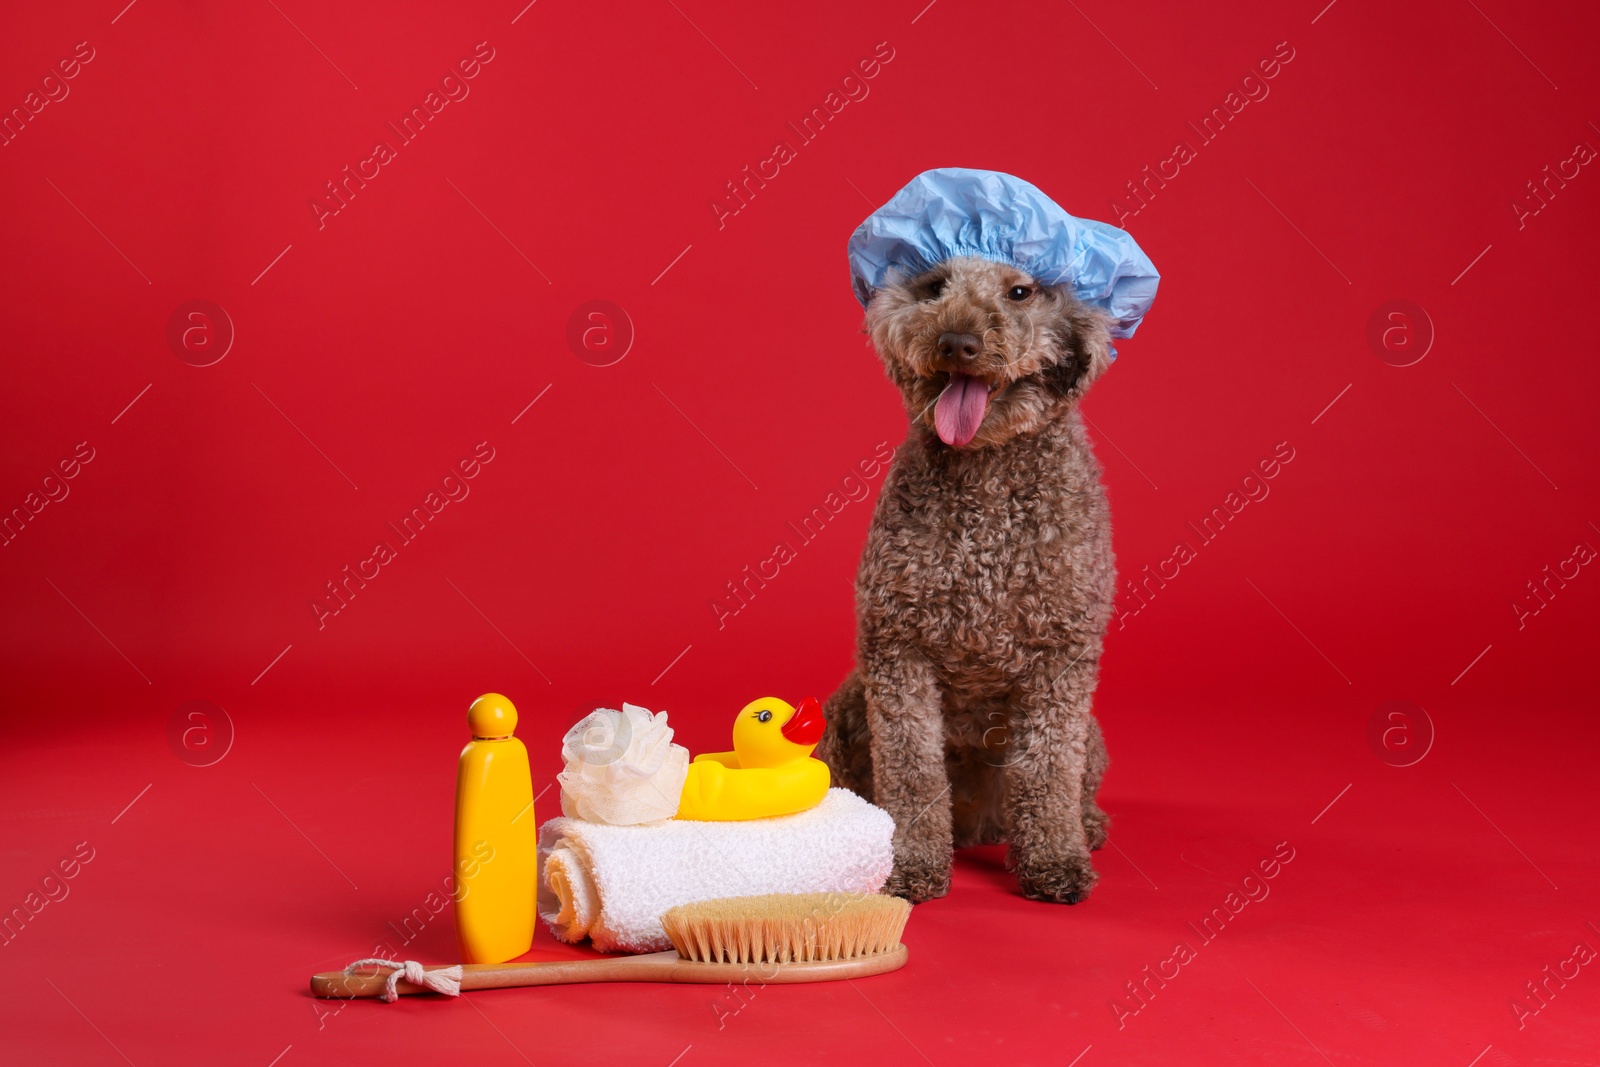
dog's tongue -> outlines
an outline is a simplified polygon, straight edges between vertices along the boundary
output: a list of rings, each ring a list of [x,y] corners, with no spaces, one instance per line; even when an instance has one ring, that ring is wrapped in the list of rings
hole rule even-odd
[[[942,442],[955,447],[965,446],[975,437],[986,411],[988,392],[986,385],[974,377],[957,372],[951,374],[949,383],[936,402],[934,414],[935,427]]]

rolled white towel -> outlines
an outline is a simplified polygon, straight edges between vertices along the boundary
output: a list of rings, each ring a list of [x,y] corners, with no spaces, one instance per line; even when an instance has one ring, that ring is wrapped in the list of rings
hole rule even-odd
[[[675,905],[716,898],[759,894],[825,892],[874,893],[882,888],[892,869],[893,820],[887,813],[847,790],[833,787],[815,808],[791,815],[757,820],[723,822],[668,820],[643,825],[613,826],[564,817],[548,820],[540,829],[538,911],[556,937],[572,943],[587,937],[601,951],[650,952],[671,948],[659,918]]]

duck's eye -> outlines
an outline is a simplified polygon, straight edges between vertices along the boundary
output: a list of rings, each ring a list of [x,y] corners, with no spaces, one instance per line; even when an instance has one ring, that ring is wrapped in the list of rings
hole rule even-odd
[[[770,710],[761,710],[756,715],[757,721],[764,723],[771,721],[773,715]]]
[[[1033,294],[1034,290],[1032,287],[1019,285],[1011,288],[1007,294],[1008,299],[1014,302],[1021,302],[1026,300]]]

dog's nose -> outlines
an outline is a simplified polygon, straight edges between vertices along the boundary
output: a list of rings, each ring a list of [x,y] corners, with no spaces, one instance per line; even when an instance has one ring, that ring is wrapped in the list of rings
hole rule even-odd
[[[979,338],[973,334],[948,332],[940,335],[936,346],[941,357],[969,362],[977,358],[983,346]]]

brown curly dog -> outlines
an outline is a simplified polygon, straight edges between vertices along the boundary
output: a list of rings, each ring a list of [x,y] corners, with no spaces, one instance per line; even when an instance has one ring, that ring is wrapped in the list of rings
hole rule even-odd
[[[858,664],[825,706],[829,727],[817,752],[842,784],[883,807],[896,819],[895,866],[887,889],[916,903],[946,894],[954,847],[1008,841],[1008,863],[1027,897],[1073,904],[1085,898],[1097,880],[1089,853],[1107,840],[1108,817],[1094,802],[1108,759],[1091,705],[1115,581],[1108,502],[1076,405],[1111,359],[1108,319],[1061,288],[1044,286],[1013,266],[959,256],[878,290],[867,307],[866,330],[912,415],[910,434],[897,451],[875,509],[857,580]]]

